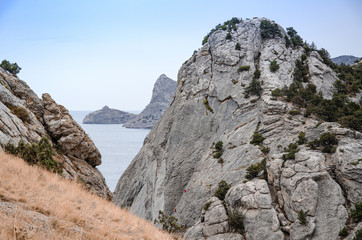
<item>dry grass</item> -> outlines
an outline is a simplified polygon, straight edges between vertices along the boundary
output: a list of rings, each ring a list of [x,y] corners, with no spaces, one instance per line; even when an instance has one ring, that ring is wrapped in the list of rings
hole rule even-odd
[[[118,208],[112,203],[102,199],[88,192],[75,182],[70,182],[56,175],[46,171],[36,166],[30,166],[21,159],[0,152],[0,239],[88,239],[110,239],[160,239],[165,240],[173,238],[169,235],[155,228],[151,223],[137,217],[125,210]]]

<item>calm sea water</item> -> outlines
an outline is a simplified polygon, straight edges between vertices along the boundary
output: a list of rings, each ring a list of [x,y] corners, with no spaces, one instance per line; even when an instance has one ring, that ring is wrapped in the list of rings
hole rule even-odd
[[[131,129],[125,128],[120,124],[81,124],[84,117],[91,111],[69,111],[75,121],[79,124],[93,141],[99,150],[102,156],[102,164],[97,167],[102,173],[110,190],[113,192],[115,188],[119,178],[142,147],[144,139],[150,130],[148,129]]]

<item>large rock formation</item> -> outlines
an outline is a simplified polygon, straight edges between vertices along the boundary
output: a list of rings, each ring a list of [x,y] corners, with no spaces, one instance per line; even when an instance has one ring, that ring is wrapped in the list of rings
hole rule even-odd
[[[125,127],[130,128],[153,128],[162,116],[166,110],[169,106],[176,89],[177,85],[175,81],[169,78],[163,73],[157,80],[154,86],[151,101],[140,114],[138,114],[136,118],[131,120],[124,124]]]
[[[357,226],[349,220],[349,209],[356,203],[362,201],[362,161],[358,160],[362,155],[362,133],[341,127],[338,123],[321,123],[313,117],[305,117],[296,111],[288,112],[298,109],[290,102],[271,96],[271,91],[293,83],[293,73],[296,67],[296,61],[304,55],[309,80],[326,99],[331,99],[335,90],[333,84],[338,79],[336,73],[324,63],[318,52],[313,51],[306,55],[303,47],[286,47],[285,31],[279,26],[282,36],[266,39],[261,38],[260,24],[263,19],[255,18],[238,24],[230,31],[218,30],[212,33],[206,43],[179,70],[177,91],[171,104],[161,119],[147,136],[141,150],[121,177],[114,192],[114,202],[120,206],[129,207],[131,211],[147,219],[157,219],[159,210],[177,217],[181,224],[187,225],[186,239],[295,239],[338,239],[338,233],[346,224],[351,230]],[[307,141],[318,139],[322,133],[329,132],[335,134],[339,143],[334,153],[324,153],[320,150],[313,150],[302,142],[294,159],[283,156],[291,143],[297,142],[299,132],[305,132]],[[260,163],[264,158],[266,162],[267,176],[262,179],[245,180],[246,168],[252,164]],[[242,213],[245,231],[242,235],[231,228],[229,222],[232,212]],[[223,202],[212,196],[222,179],[231,185]],[[245,94],[258,72],[257,68],[260,72],[259,80],[262,90],[261,97]],[[250,143],[256,130],[265,138],[261,146]],[[215,158],[215,144],[219,141],[223,141],[222,160]],[[306,225],[297,219],[301,209],[306,215]],[[280,68],[272,73],[270,66],[275,61]],[[210,206],[205,210],[201,210],[208,201]]]
[[[333,62],[339,65],[343,64],[348,65],[352,65],[354,64],[356,60],[361,60],[359,59],[361,58],[350,55],[342,55],[331,59]]]
[[[94,112],[90,113],[84,118],[83,123],[86,124],[123,124],[135,118],[138,115],[122,111],[115,109],[111,109],[107,106],[104,106],[103,108]]]
[[[55,158],[63,169],[63,176],[80,182],[84,184],[91,190],[100,196],[107,199],[112,199],[112,195],[105,183],[104,177],[96,167],[101,164],[101,156],[98,150],[92,141],[77,123],[74,121],[66,108],[58,104],[51,98],[49,94],[43,94],[41,99],[33,92],[25,82],[13,75],[0,68],[0,144],[3,146],[8,143],[16,145],[21,141],[25,143],[37,143],[42,137],[46,137],[52,141],[53,147],[58,149]]]

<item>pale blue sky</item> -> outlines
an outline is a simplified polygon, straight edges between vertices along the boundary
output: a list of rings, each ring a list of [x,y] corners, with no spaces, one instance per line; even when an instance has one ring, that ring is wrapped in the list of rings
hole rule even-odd
[[[0,0],[0,60],[7,59],[12,62],[16,62],[23,68],[19,77],[27,82],[39,96],[45,92],[50,93],[56,101],[71,110],[96,110],[105,105],[123,110],[141,110],[150,100],[154,83],[158,76],[164,73],[175,80],[181,64],[191,56],[194,50],[200,48],[203,37],[217,24],[234,17],[251,18],[255,16],[271,18],[285,28],[293,26],[305,41],[316,43],[318,47],[326,48],[333,57],[346,54],[362,57],[362,0],[334,0],[274,1],[226,0],[222,1],[204,0],[161,1],[129,0]]]

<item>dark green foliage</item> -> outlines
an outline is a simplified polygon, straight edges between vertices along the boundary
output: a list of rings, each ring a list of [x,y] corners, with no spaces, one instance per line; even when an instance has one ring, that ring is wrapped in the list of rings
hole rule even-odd
[[[253,78],[248,87],[246,87],[245,92],[245,96],[246,98],[250,96],[248,95],[255,95],[260,97],[262,90],[260,81],[256,80],[258,79]]]
[[[228,32],[226,36],[226,40],[231,40],[232,38],[232,36],[230,32]]]
[[[336,139],[336,135],[332,133],[328,132],[321,134],[321,135],[319,139],[316,139],[308,143],[308,147],[312,148],[310,149],[315,149],[320,146],[324,147],[323,148],[322,151],[326,153],[334,153],[336,149],[335,145],[339,144],[338,143],[338,140]]]
[[[300,132],[298,136],[298,142],[297,140],[298,145],[301,145],[307,142],[307,139],[305,138],[306,134],[305,132]]]
[[[254,79],[259,79],[261,75],[261,73],[259,69],[257,67],[256,70],[254,72]]]
[[[296,60],[296,64],[293,75],[294,79],[294,81],[299,82],[308,82],[309,78],[309,70],[308,66],[303,58],[303,56],[301,60]]]
[[[269,147],[262,147],[261,151],[265,154],[269,153],[270,149]]]
[[[34,164],[38,164],[44,167],[48,170],[58,173],[62,173],[62,169],[60,165],[53,159],[53,152],[51,144],[47,138],[43,137],[37,144],[26,144],[21,141],[16,148],[12,143],[7,143],[5,146],[5,151],[10,154],[16,155],[22,158],[27,162],[32,165]]]
[[[206,211],[208,210],[211,205],[211,202],[207,202],[207,204],[206,202],[202,208],[203,209]]]
[[[270,71],[273,72],[277,71],[279,69],[279,65],[277,64],[276,60],[275,60],[271,62],[270,65]]]
[[[258,145],[262,144],[263,140],[265,139],[259,132],[255,131],[253,135],[253,137],[251,141],[250,140],[250,144]]]
[[[344,237],[346,237],[348,234],[347,228],[345,226],[341,231],[340,229],[339,236]]]
[[[362,240],[362,228],[358,230],[357,230],[353,239],[351,240]]]
[[[334,62],[330,59],[330,55],[329,53],[326,49],[322,48],[319,50],[318,51],[319,55],[320,55],[323,60],[323,61],[325,64],[333,69],[337,68],[337,64],[333,63]]]
[[[240,66],[237,70],[238,73],[245,71],[249,71],[250,67],[249,65],[245,66]]]
[[[223,158],[220,157],[218,160],[218,163],[222,165],[224,162]]]
[[[0,65],[0,67],[9,72],[10,73],[15,74],[15,75],[19,73],[21,69],[17,64],[18,63],[10,63],[9,61],[5,60],[3,60]]]
[[[285,34],[284,38],[286,42],[286,46],[288,49],[291,45],[291,42],[288,36],[286,35]]]
[[[281,89],[277,88],[275,89],[271,92],[271,95],[274,97],[278,97],[283,95]]]
[[[222,156],[222,152],[217,151],[217,152],[214,153],[213,157],[216,158],[220,158]]]
[[[227,192],[230,188],[231,187],[225,180],[221,180],[218,184],[218,189],[215,191],[214,196],[219,198],[220,200],[224,200],[225,196]]]
[[[155,218],[154,222],[155,224],[159,223],[162,224],[162,229],[170,233],[174,233],[183,231],[185,230],[185,226],[178,225],[177,223],[178,219],[176,217],[172,216],[166,215],[163,211],[159,210],[159,213],[157,221]]]
[[[236,31],[237,29],[236,25],[242,22],[242,20],[241,18],[239,19],[235,17],[233,17],[233,18],[229,20],[224,22],[223,24],[219,24],[208,33],[204,38],[202,42],[202,45],[204,45],[208,40],[212,33],[213,33],[218,30],[225,30],[232,31],[232,30]],[[231,35],[230,36],[231,38]]]
[[[222,141],[218,141],[215,145],[215,149],[219,151],[222,151],[223,147],[223,142]]]
[[[362,202],[358,202],[357,204],[356,202],[354,209],[351,209],[350,214],[351,212],[351,217],[353,218],[355,222],[359,222],[362,221]]]
[[[279,37],[282,37],[281,31],[276,23],[271,23],[270,21],[266,20],[262,20],[260,24],[261,36],[263,39],[267,39]]]
[[[208,96],[207,95],[203,101],[203,103],[207,109],[208,110],[212,113],[214,113],[213,109],[210,107],[208,100]]]
[[[298,214],[298,218],[297,218],[300,222],[302,225],[306,225],[308,221],[307,222],[307,217],[304,211],[301,209]]]
[[[298,145],[297,143],[290,143],[287,148],[283,149],[288,153],[282,155],[283,160],[289,160],[293,159],[294,161],[295,157],[295,153],[299,152]]]
[[[301,114],[300,113],[300,111],[298,110],[292,110],[287,113],[293,116]]]
[[[290,28],[286,28],[287,32],[288,36],[289,34],[290,40],[291,42],[294,47],[301,46],[303,46],[304,42],[303,44],[303,39],[298,35],[296,29],[295,31],[293,27],[288,27]]]
[[[235,48],[235,50],[239,50],[240,52],[241,48],[241,47],[239,43],[236,43]]]
[[[254,178],[258,177],[259,173],[264,170],[263,175],[265,179],[266,175],[266,161],[264,158],[261,162],[254,164],[251,165],[246,169],[246,173],[245,178],[248,178],[246,179],[250,180]]]
[[[14,115],[15,115],[25,123],[30,123],[30,119],[29,114],[26,109],[22,108],[23,107],[14,106],[10,104],[6,104],[6,105]]]
[[[230,212],[228,214],[229,218],[228,222],[231,228],[232,228],[239,233],[242,234],[244,233],[243,217],[241,213],[235,210],[236,211]]]

